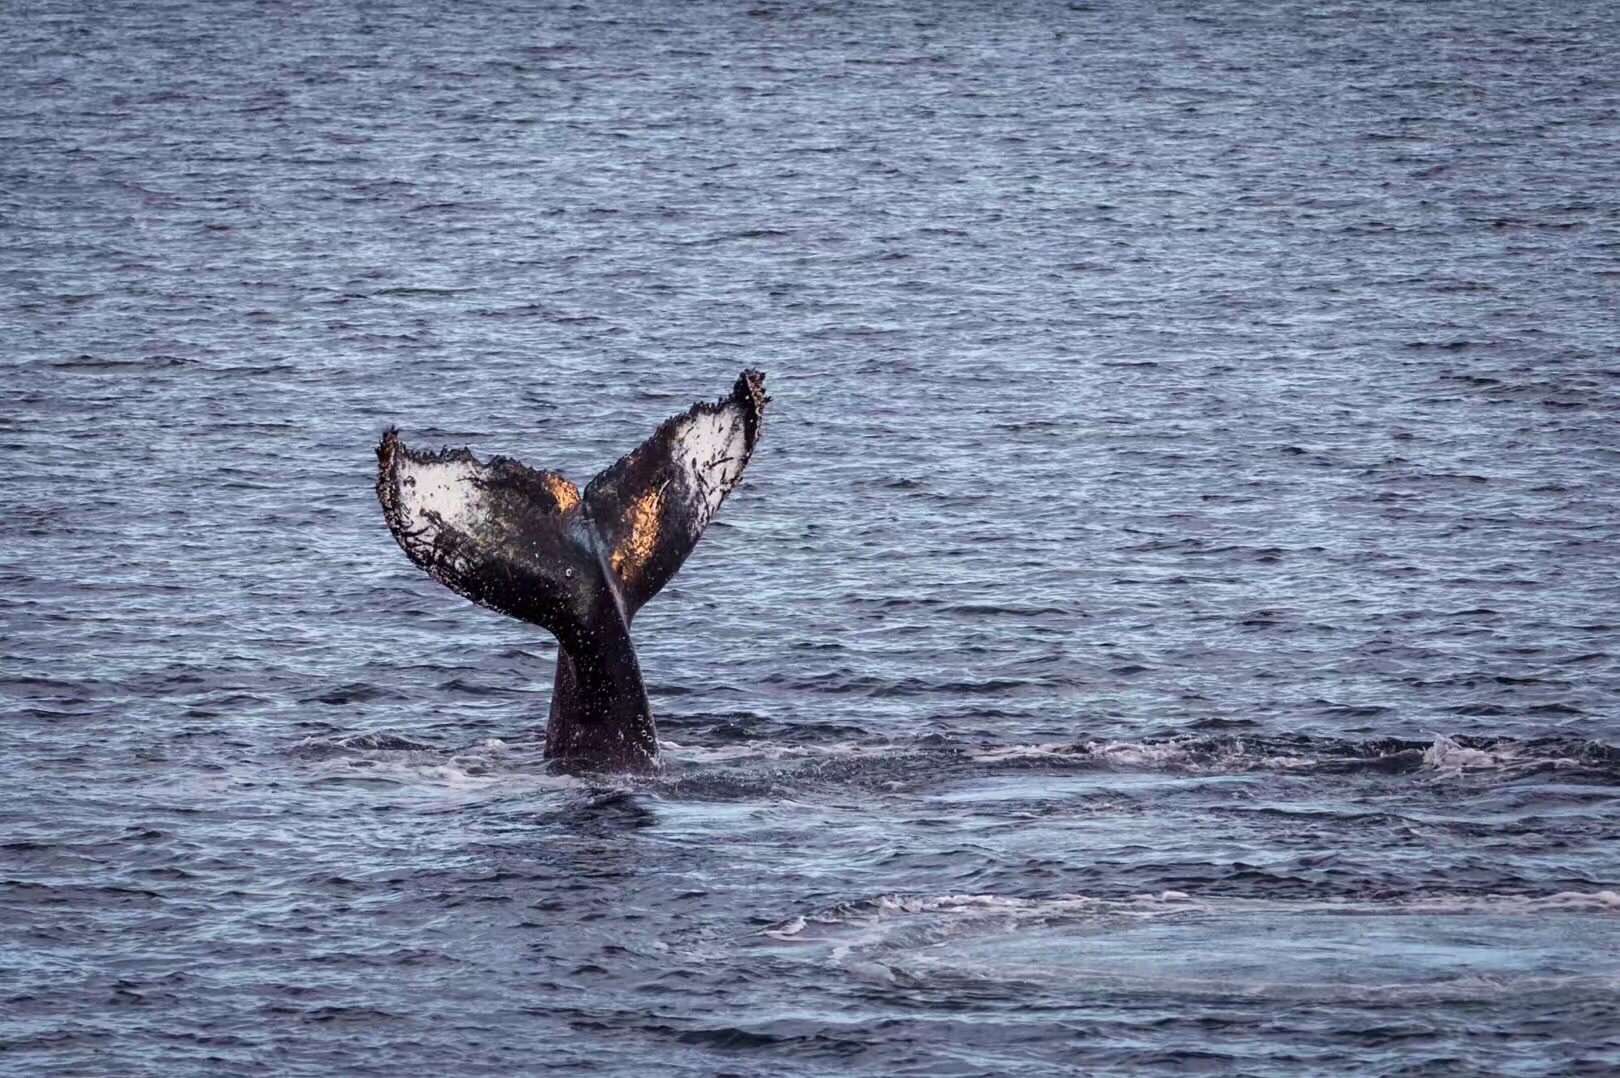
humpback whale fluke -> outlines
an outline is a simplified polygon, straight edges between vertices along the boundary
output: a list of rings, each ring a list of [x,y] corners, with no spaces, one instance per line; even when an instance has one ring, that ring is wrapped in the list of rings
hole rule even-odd
[[[477,603],[546,628],[560,643],[546,742],[546,758],[592,768],[646,770],[658,765],[655,728],[629,627],[632,617],[676,572],[742,474],[760,435],[765,404],[764,373],[750,369],[740,374],[730,396],[667,419],[648,440],[595,477],[582,493],[565,478],[498,455],[484,463],[464,448],[422,454],[406,447],[390,427],[378,448],[377,494],[392,533],[409,558],[441,583]]]

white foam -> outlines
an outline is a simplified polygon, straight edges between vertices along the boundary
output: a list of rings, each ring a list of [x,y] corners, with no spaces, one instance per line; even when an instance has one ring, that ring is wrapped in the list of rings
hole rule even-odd
[[[1490,772],[1508,773],[1551,767],[1557,769],[1579,767],[1580,761],[1566,757],[1539,755],[1523,746],[1512,743],[1494,746],[1488,750],[1464,747],[1449,736],[1436,734],[1434,742],[1423,753],[1423,766],[1442,778],[1457,778],[1469,773]]]
[[[1179,890],[1145,894],[1125,899],[1101,898],[1077,894],[1038,899],[990,894],[952,894],[935,896],[883,894],[866,903],[801,915],[764,929],[761,934],[785,941],[817,941],[816,933],[806,936],[806,929],[815,924],[842,937],[848,929],[877,928],[893,921],[926,918],[957,922],[1003,921],[1013,923],[1070,917],[1119,916],[1146,919],[1209,909]],[[860,946],[860,939],[848,941],[848,946]],[[865,942],[882,938],[880,933]]]
[[[1401,901],[1385,906],[1370,904],[1333,905],[1324,908],[1359,913],[1394,912],[1414,914],[1463,915],[1479,913],[1510,916],[1555,912],[1620,912],[1620,893],[1611,889],[1591,892],[1566,891],[1544,896],[1507,895],[1463,896],[1448,896]]]
[[[299,748],[321,751],[323,757],[314,767],[313,781],[384,782],[413,797],[428,792],[462,798],[490,791],[504,795],[511,792],[577,790],[586,784],[576,777],[522,769],[522,756],[514,758],[506,741],[493,737],[451,754],[441,748],[382,730],[336,738],[312,736],[300,741]]]
[[[989,762],[1040,759],[1073,763],[1091,761],[1118,767],[1206,774],[1254,771],[1294,771],[1320,766],[1323,760],[1316,756],[1250,752],[1240,738],[1212,750],[1210,741],[1197,737],[1181,737],[1153,743],[1102,741],[1020,744],[969,749],[968,756]],[[1574,768],[1582,766],[1578,759],[1548,754],[1529,746],[1506,742],[1486,749],[1467,748],[1447,735],[1435,735],[1435,740],[1423,753],[1422,766],[1443,779],[1484,772],[1514,773],[1545,768]]]
[[[1044,917],[1062,914],[1106,913],[1149,917],[1195,909],[1208,909],[1204,904],[1195,902],[1184,892],[1166,891],[1159,894],[1143,894],[1124,899],[1113,899],[1074,894],[1049,898],[1029,899],[989,894],[959,894],[928,897],[920,896],[882,895],[873,901],[879,916],[887,914],[960,914],[1009,913]]]
[[[762,933],[781,939],[801,937],[810,924],[855,928],[903,918],[940,917],[951,920],[974,920],[998,915],[1022,922],[1101,917],[1144,920],[1173,916],[1294,916],[1330,914],[1341,916],[1527,916],[1558,913],[1620,913],[1620,891],[1560,892],[1549,895],[1440,895],[1384,900],[1325,899],[1295,900],[1224,898],[1200,899],[1182,891],[1169,890],[1117,899],[1077,894],[1040,898],[1025,898],[993,894],[904,895],[882,894],[865,903],[797,916],[767,929]]]
[[[799,916],[768,929],[764,930],[763,934],[778,939],[788,939],[804,931],[807,926],[807,922],[804,916]]]
[[[1206,739],[1189,737],[1148,744],[1122,741],[1099,741],[1034,744],[988,747],[968,750],[972,758],[995,762],[1023,759],[1088,760],[1124,767],[1209,773],[1254,770],[1295,770],[1315,767],[1319,762],[1316,758],[1304,756],[1249,754],[1240,740],[1218,752],[1210,753]]]
[[[865,745],[849,742],[839,742],[824,744],[784,744],[767,741],[746,741],[714,746],[682,745],[676,742],[660,739],[659,748],[674,761],[689,764],[728,764],[743,761],[765,761],[772,762],[797,759],[858,758],[892,759],[905,752],[889,745]]]

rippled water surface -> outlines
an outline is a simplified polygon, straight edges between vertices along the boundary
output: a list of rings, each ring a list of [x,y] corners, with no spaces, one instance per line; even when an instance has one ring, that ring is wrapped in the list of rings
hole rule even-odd
[[[1591,1073],[1620,1066],[1620,424],[1619,16],[1608,3],[1052,3],[114,4],[0,3],[0,491],[0,1069],[20,1073],[527,1073],[553,1064],[626,1074]],[[469,605],[413,569],[392,542],[371,490],[378,433],[513,455],[584,481],[693,400],[721,395],[744,365],[766,368],[775,400],[747,478],[679,576],[635,623],[667,766],[651,779],[552,775],[540,757],[555,645],[543,631]]]

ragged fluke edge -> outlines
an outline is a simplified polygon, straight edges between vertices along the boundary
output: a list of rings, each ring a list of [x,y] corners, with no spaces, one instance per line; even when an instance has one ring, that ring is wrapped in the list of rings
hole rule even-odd
[[[464,448],[421,453],[409,449],[390,427],[378,448],[377,494],[393,536],[410,559],[441,583],[474,602],[547,628],[561,643],[547,733],[547,757],[586,768],[646,770],[657,767],[658,742],[629,628],[632,617],[678,570],[729,493],[737,487],[762,432],[764,373],[750,369],[741,373],[729,397],[697,404],[664,422],[648,440],[591,480],[583,494],[565,478],[498,455],[486,463]]]

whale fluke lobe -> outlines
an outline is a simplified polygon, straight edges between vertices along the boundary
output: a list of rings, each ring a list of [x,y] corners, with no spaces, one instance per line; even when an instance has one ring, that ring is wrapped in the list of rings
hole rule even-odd
[[[576,487],[558,474],[534,471],[516,461],[497,456],[485,464],[463,448],[423,454],[408,449],[390,428],[379,447],[378,495],[394,537],[410,559],[442,584],[482,605],[543,626],[561,637],[569,616],[566,583],[570,559],[564,539],[572,512],[581,501]]]
[[[656,733],[629,628],[632,617],[677,572],[727,495],[738,486],[759,436],[766,403],[763,373],[747,369],[725,399],[699,404],[664,422],[648,440],[590,481],[583,495],[566,478],[502,456],[483,462],[463,448],[421,454],[408,448],[390,428],[377,449],[379,468],[376,488],[388,525],[408,557],[437,580],[472,601],[548,629],[560,643],[547,735],[546,757],[583,767],[643,770],[658,766]]]
[[[624,598],[627,616],[631,616],[675,574],[726,497],[738,484],[759,436],[760,419],[766,402],[761,372],[750,370],[740,375],[730,397],[715,402],[694,404],[686,413],[667,419],[648,440],[595,477],[586,488],[584,500],[594,524],[605,543],[610,566]]]

